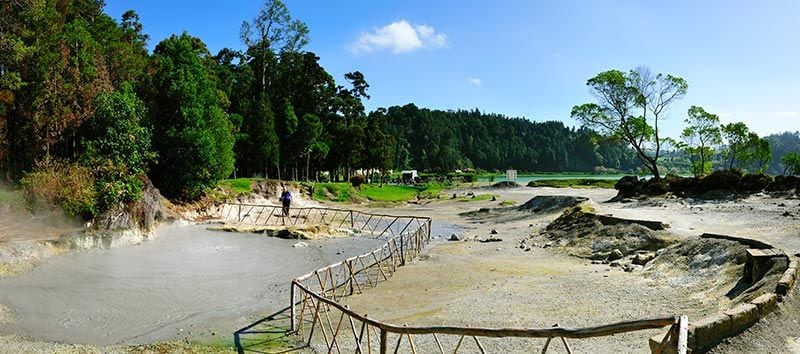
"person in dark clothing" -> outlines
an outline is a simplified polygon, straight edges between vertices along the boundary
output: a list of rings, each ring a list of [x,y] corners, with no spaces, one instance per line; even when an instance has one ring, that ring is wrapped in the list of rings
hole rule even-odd
[[[284,185],[283,191],[280,197],[280,201],[282,202],[282,213],[284,216],[288,216],[289,214],[290,205],[292,200],[292,196],[285,186]]]

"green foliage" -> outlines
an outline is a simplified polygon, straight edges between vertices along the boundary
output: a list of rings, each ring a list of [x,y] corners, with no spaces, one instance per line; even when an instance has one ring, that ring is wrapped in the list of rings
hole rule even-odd
[[[785,167],[783,175],[796,175],[800,174],[800,154],[793,152],[785,154],[781,159]]]
[[[233,143],[232,126],[220,104],[220,92],[215,89],[207,63],[209,59],[205,45],[198,39],[185,33],[180,36],[173,36],[156,45],[152,62],[153,75],[149,84],[150,92],[150,124],[153,130],[153,145],[159,157],[157,166],[151,169],[154,182],[166,196],[189,200],[199,197],[205,189],[215,186],[217,181],[230,175],[233,169]]]
[[[29,204],[35,209],[44,208],[50,205],[58,205],[69,215],[82,217],[89,220],[97,212],[96,203],[95,179],[91,170],[87,167],[74,163],[70,163],[49,159],[45,159],[37,165],[33,172],[26,174],[20,184],[25,188]]]
[[[567,188],[602,188],[613,189],[617,181],[612,179],[585,179],[578,178],[574,179],[544,179],[531,181],[526,185],[529,187],[544,187]]]
[[[318,183],[314,185],[313,196],[314,199],[320,201],[349,202],[356,201],[352,198],[357,193],[350,183]]]
[[[721,134],[718,116],[705,111],[702,107],[696,106],[691,106],[688,111],[688,118],[684,119],[688,126],[682,132],[681,137],[684,140],[683,149],[691,158],[692,164],[692,171],[695,176],[700,177],[710,173],[712,168],[711,157],[714,153],[714,147],[721,143]]]
[[[137,201],[140,197],[143,189],[142,180],[145,176],[147,164],[155,157],[151,150],[151,136],[149,130],[141,125],[145,111],[143,102],[137,98],[129,86],[123,86],[122,91],[98,95],[97,108],[93,117],[88,123],[86,137],[83,143],[85,151],[81,158],[82,164],[95,167],[97,202],[98,211],[104,211],[121,204]]]
[[[587,129],[572,129],[559,122],[535,122],[520,118],[511,118],[500,115],[483,113],[477,110],[442,111],[419,108],[412,104],[400,107],[396,106],[370,113],[369,119],[381,122],[381,130],[394,140],[391,147],[393,168],[398,169],[403,166],[441,173],[450,173],[456,169],[475,168],[504,171],[510,167],[520,170],[557,171],[594,171],[597,166],[604,166],[616,170],[634,170],[639,166],[634,153],[631,149],[617,142],[597,139],[597,134]]]
[[[739,167],[741,167],[742,162],[746,159],[745,152],[747,148],[748,136],[750,133],[749,129],[744,122],[728,123],[721,126],[721,130],[727,144],[727,147],[724,152],[726,157],[728,157],[730,162],[728,168],[733,170],[735,162],[739,162]]]
[[[573,107],[571,115],[586,127],[597,130],[607,138],[622,140],[631,146],[636,152],[637,157],[657,180],[660,176],[658,166],[658,160],[661,154],[662,139],[659,135],[659,121],[663,112],[673,103],[685,96],[689,86],[682,78],[660,74],[654,76],[647,68],[640,67],[627,73],[617,70],[610,70],[602,72],[587,81],[587,85],[598,100],[598,103],[589,103]]]
[[[764,138],[769,142],[772,153],[772,161],[768,168],[768,172],[772,174],[780,174],[785,173],[786,165],[782,161],[782,157],[792,152],[796,153],[800,152],[800,132],[786,132],[778,134],[774,134]]]
[[[505,200],[501,202],[500,201],[499,205],[504,207],[508,206],[512,206],[516,205],[516,201],[512,200]]]
[[[218,181],[218,186],[222,187],[229,190],[234,194],[239,195],[248,193],[252,191],[252,184],[253,180],[248,178],[239,178],[237,179],[226,179]]]

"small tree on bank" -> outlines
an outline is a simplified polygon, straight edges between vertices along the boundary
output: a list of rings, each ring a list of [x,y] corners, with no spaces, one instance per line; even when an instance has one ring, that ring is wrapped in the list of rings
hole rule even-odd
[[[607,137],[627,142],[635,151],[637,157],[656,179],[660,179],[658,164],[663,140],[659,135],[659,123],[663,118],[663,114],[671,104],[684,97],[688,89],[688,85],[684,79],[670,75],[659,74],[654,76],[648,68],[640,67],[627,73],[617,70],[611,70],[600,73],[586,82],[598,103],[589,103],[573,107],[570,115],[585,126],[598,131]]]
[[[692,172],[697,177],[703,176],[711,171],[712,167],[710,159],[714,152],[714,146],[721,144],[721,136],[719,124],[719,116],[705,111],[702,107],[696,106],[691,106],[688,111],[688,118],[684,119],[689,126],[684,129],[681,136],[686,144],[684,149],[690,156],[692,160]],[[695,156],[699,157],[699,161],[695,160]]]

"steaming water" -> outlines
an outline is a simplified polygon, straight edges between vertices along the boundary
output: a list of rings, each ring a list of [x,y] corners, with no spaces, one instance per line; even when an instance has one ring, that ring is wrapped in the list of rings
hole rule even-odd
[[[136,344],[160,340],[230,338],[234,331],[287,306],[289,302],[289,283],[292,278],[347,257],[374,249],[384,241],[357,237],[307,241],[309,247],[293,248],[294,240],[286,240],[257,235],[206,231],[202,225],[164,228],[155,240],[136,246],[79,253],[53,259],[24,275],[0,280],[0,304],[10,306],[16,318],[10,325],[0,325],[0,334],[17,333],[37,340],[104,345],[121,343]]]

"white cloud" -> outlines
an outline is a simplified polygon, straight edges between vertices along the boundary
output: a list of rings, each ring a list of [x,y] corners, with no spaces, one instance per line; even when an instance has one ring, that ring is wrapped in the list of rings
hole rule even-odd
[[[470,83],[476,86],[480,86],[482,84],[482,80],[478,78],[472,77],[471,76],[468,80]]]
[[[349,50],[354,54],[365,53],[369,53],[377,50],[388,49],[395,53],[411,52],[423,48],[437,48],[444,47],[447,42],[447,38],[445,34],[439,33],[432,27],[427,25],[413,25],[404,20],[400,20],[380,28],[374,28],[371,32],[362,33],[356,41],[349,46]]]

